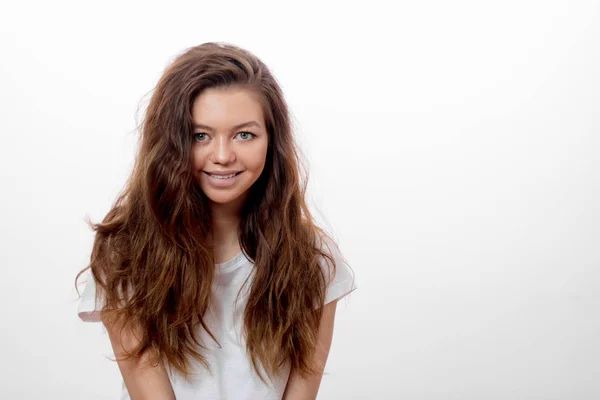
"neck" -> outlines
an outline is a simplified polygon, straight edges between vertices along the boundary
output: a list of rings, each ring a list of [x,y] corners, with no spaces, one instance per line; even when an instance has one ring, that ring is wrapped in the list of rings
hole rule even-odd
[[[212,235],[209,235],[209,240],[211,240],[215,248],[221,249],[239,246],[238,234],[241,220],[241,216],[242,202],[233,202],[231,203],[223,204],[211,203],[211,217]]]

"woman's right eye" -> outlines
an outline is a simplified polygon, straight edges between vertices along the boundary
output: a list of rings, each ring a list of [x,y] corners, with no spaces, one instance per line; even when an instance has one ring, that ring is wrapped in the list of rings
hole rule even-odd
[[[194,135],[194,139],[198,141],[204,141],[206,134],[204,133],[197,133]]]

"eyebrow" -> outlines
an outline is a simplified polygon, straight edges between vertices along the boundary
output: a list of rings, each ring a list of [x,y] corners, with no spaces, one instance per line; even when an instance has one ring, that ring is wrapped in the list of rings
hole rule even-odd
[[[254,121],[247,121],[249,122],[242,123],[235,126],[232,128],[235,130],[239,129],[243,127],[255,126],[259,128],[261,128],[260,124],[258,122]],[[212,127],[198,123],[193,125],[194,129],[198,129],[215,130]]]

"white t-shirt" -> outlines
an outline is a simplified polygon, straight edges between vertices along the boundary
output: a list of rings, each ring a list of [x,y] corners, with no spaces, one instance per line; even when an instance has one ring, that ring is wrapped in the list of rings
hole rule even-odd
[[[223,263],[215,264],[216,272],[212,293],[212,297],[205,322],[220,344],[220,349],[204,329],[198,329],[201,341],[209,350],[201,349],[202,354],[206,356],[210,367],[210,371],[192,357],[193,374],[186,379],[174,370],[168,373],[177,400],[216,399],[245,400],[281,400],[290,372],[289,365],[270,383],[266,372],[262,375],[269,384],[265,385],[253,369],[250,361],[246,354],[246,343],[241,334],[242,319],[247,299],[247,290],[251,284],[251,278],[241,292],[236,308],[234,304],[237,294],[253,267],[253,263],[249,261],[244,252],[240,252],[237,256]],[[337,246],[327,246],[336,261],[336,274],[327,289],[325,304],[343,297],[357,288],[352,270],[344,262]],[[92,274],[88,269],[88,279],[78,307],[78,315],[85,322],[100,322],[99,311],[103,304],[95,304],[96,285]],[[122,382],[121,399],[130,399],[124,381]],[[322,266],[328,271],[327,264],[323,262]]]

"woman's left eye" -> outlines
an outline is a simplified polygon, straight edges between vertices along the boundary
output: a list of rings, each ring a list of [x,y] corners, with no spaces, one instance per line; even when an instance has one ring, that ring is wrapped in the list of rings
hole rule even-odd
[[[238,133],[238,135],[246,135],[242,137],[242,139],[247,140],[249,140],[256,136],[256,135],[250,132],[243,131],[243,132]]]

